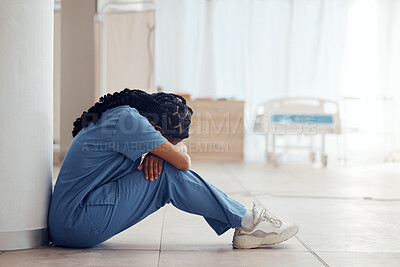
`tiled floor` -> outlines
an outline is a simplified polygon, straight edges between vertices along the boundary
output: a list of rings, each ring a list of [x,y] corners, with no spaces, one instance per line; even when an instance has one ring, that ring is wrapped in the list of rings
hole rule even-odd
[[[260,201],[276,215],[299,224],[300,231],[296,238],[275,246],[249,250],[236,250],[231,248],[232,230],[220,237],[216,236],[201,217],[184,213],[168,205],[133,227],[102,244],[91,249],[68,249],[56,247],[44,247],[28,250],[0,252],[0,266],[286,266],[400,266],[400,164],[385,164],[360,167],[338,166],[330,166],[325,169],[314,169],[308,165],[284,165],[278,170],[261,163],[194,163],[193,169],[235,199],[250,207],[253,200]]]

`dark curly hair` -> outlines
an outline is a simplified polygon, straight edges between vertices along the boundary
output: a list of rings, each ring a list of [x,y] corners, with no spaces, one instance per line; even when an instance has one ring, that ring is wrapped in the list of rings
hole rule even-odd
[[[137,89],[133,90],[126,88],[123,91],[105,95],[97,103],[82,114],[73,124],[73,129],[72,134],[74,138],[79,133],[82,128],[86,127],[91,123],[96,124],[104,112],[118,106],[127,105],[138,110],[140,114],[148,119],[151,124],[160,126],[162,134],[170,137],[182,139],[189,137],[189,128],[191,121],[191,117],[193,113],[192,109],[186,105],[186,100],[181,96],[175,94],[162,92],[150,94]]]

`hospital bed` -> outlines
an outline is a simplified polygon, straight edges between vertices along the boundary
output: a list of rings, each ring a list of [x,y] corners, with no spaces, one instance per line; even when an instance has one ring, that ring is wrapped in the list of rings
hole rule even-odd
[[[304,148],[309,149],[310,160],[314,163],[316,162],[317,149],[313,145],[313,136],[320,135],[321,144],[319,150],[321,163],[324,168],[327,165],[328,159],[325,149],[325,134],[340,134],[340,121],[338,104],[333,101],[314,98],[283,98],[267,102],[259,106],[257,110],[254,128],[256,134],[266,134],[266,157],[268,162],[275,166],[280,166],[281,162],[278,150],[283,148],[287,151],[293,148]],[[290,135],[302,135],[310,137],[310,141],[308,146],[298,146],[288,145],[278,146],[276,138]]]

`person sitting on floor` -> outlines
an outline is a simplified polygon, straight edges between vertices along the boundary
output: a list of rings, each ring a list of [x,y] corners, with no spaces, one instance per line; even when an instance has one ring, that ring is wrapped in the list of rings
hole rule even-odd
[[[54,190],[49,211],[48,224],[52,243],[59,246],[82,248],[91,247],[101,243],[139,222],[168,203],[183,211],[203,216],[212,229],[219,235],[232,228],[236,228],[233,239],[233,248],[252,248],[280,243],[294,236],[298,231],[298,225],[288,224],[271,215],[260,204],[254,204],[252,210],[248,209],[205,180],[190,168],[191,162],[187,149],[182,140],[189,137],[189,128],[193,111],[188,107],[184,98],[175,94],[161,92],[150,94],[140,90],[125,90],[104,96],[92,107],[74,122],[73,139],[64,160]]]

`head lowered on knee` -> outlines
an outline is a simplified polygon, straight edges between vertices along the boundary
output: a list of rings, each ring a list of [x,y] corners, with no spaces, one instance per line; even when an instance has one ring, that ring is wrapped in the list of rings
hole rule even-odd
[[[83,112],[81,116],[75,120],[72,134],[74,138],[79,133],[82,128],[86,127],[91,123],[96,124],[104,112],[113,108],[124,105],[128,105],[133,108],[137,109],[140,114],[148,119],[151,124],[165,137],[172,143],[176,144],[184,139],[189,137],[189,127],[191,123],[191,117],[193,113],[192,109],[186,104],[186,100],[181,96],[171,93],[167,93],[161,92],[150,94],[138,89],[124,89],[123,91],[105,95],[101,97],[97,103],[86,111]]]

